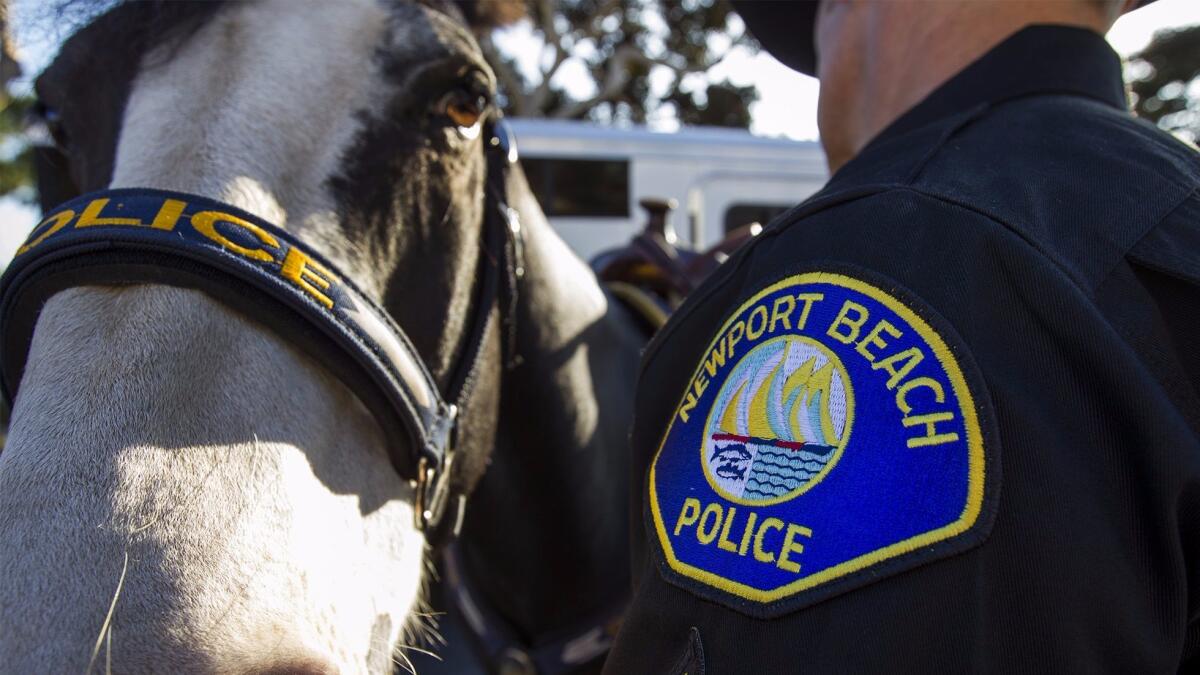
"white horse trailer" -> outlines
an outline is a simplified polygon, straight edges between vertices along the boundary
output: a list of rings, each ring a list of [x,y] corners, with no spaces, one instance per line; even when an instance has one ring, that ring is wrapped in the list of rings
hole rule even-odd
[[[602,250],[623,244],[643,227],[646,217],[636,207],[643,198],[675,199],[682,208],[673,223],[683,243],[703,249],[721,240],[725,233],[752,222],[764,222],[818,190],[829,177],[819,143],[757,137],[744,130],[708,127],[688,127],[673,133],[653,132],[644,128],[618,129],[580,122],[537,119],[512,119],[512,125],[524,170],[552,225],[576,252],[587,259]]]

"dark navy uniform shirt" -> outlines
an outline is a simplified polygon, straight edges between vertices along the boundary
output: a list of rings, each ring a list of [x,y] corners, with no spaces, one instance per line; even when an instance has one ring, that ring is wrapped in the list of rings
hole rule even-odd
[[[1174,672],[1200,663],[1200,166],[1195,149],[1128,114],[1119,58],[1098,34],[1081,29],[1037,25],[1018,32],[957,75],[881,133],[816,195],[775,221],[696,292],[646,350],[632,435],[635,472],[635,598],[606,669],[610,673],[991,672]]]

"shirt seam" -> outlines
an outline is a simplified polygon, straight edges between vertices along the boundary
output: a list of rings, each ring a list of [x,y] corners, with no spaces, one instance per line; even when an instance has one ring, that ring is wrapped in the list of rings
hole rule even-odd
[[[945,195],[906,183],[879,184],[880,190],[848,201],[854,201],[871,196],[901,191],[913,193],[950,207],[955,207],[979,216],[996,225],[1022,242],[1029,249],[1037,253],[1040,258],[1046,261],[1078,290],[1088,297],[1093,297],[1094,293],[1083,280],[1061,261],[1056,258],[1051,251],[1037,240],[1003,219],[974,204],[954,199]],[[792,225],[797,221],[790,221],[785,227]]]
[[[1053,250],[1045,246],[1037,239],[1025,233],[1019,228],[982,207],[968,202],[960,201],[946,195],[913,185],[898,184],[895,189],[910,191],[948,205],[957,207],[979,215],[993,222],[1015,236],[1048,262],[1087,297],[1094,297],[1095,291],[1127,257],[1133,248],[1197,191],[1186,192],[1169,208],[1164,210],[1161,216],[1150,221],[1143,232],[1128,245],[1124,249],[1114,262],[1100,274],[1096,275],[1096,284],[1090,284],[1062,261],[1058,257]]]
[[[822,212],[864,199],[890,193],[907,192],[921,196],[943,205],[960,209],[981,217],[1013,236],[1048,264],[1086,298],[1095,299],[1095,288],[1077,274],[1039,241],[1005,220],[975,204],[954,199],[946,195],[907,183],[894,182],[857,185],[829,193],[820,193],[783,214],[760,235],[735,254],[735,258],[725,264],[734,264],[724,275],[674,315],[664,329],[659,331],[645,348],[639,369],[639,376],[646,368],[668,336],[675,333],[681,324],[712,296],[731,282],[758,247],[804,220]],[[1117,261],[1102,275],[1097,276],[1098,287],[1128,255],[1130,250],[1193,193],[1183,193],[1179,201],[1150,224],[1142,235],[1127,247]]]
[[[639,368],[639,378],[657,354],[660,347],[691,315],[711,297],[725,287],[739,272],[758,247],[806,219],[834,208],[875,196],[902,191],[910,192],[949,206],[956,206],[1000,225],[1005,230],[1015,235],[1029,247],[1051,262],[1076,288],[1082,290],[1083,286],[1069,271],[1038,246],[1036,241],[992,215],[970,205],[963,204],[905,183],[877,183],[853,186],[839,191],[818,194],[781,215],[759,236],[753,239],[722,266],[718,273],[726,272],[710,286],[700,288],[702,294],[695,295],[669,319],[669,323],[653,337],[644,350]],[[1088,297],[1092,297],[1091,293],[1084,293]]]
[[[1122,262],[1126,262],[1132,255],[1141,264],[1155,268],[1162,273],[1181,278],[1181,273],[1173,270],[1161,269],[1161,265],[1155,265],[1149,260],[1141,260],[1136,251],[1140,245],[1166,221],[1188,202],[1192,198],[1200,196],[1200,185],[1185,193],[1180,199],[1168,209],[1136,240],[1132,243],[1121,259],[1113,264],[1101,278],[1100,286],[1113,275]],[[1168,251],[1160,251],[1159,255],[1163,258],[1178,262],[1181,267],[1190,268],[1195,267],[1195,262]],[[1186,274],[1187,280],[1194,282],[1193,274]]]

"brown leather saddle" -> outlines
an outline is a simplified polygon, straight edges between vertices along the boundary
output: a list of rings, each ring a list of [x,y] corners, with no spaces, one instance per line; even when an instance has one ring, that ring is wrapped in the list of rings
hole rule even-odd
[[[761,225],[753,223],[732,231],[721,242],[706,250],[701,251],[681,246],[670,222],[670,214],[677,206],[676,200],[644,199],[639,204],[647,211],[648,219],[645,228],[624,246],[602,252],[593,258],[590,263],[597,276],[615,296],[632,309],[647,325],[652,332],[661,327],[670,315],[696,287],[740,246],[761,232]]]

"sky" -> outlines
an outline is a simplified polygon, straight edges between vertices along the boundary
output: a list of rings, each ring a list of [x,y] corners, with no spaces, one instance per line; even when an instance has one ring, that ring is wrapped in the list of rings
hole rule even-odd
[[[817,80],[787,68],[764,51],[754,54],[743,48],[736,48],[722,62],[708,71],[707,78],[716,81],[727,79],[740,86],[756,84],[761,97],[751,108],[753,132],[760,135],[786,137],[798,140],[817,140],[816,104],[819,88]],[[1136,53],[1149,43],[1155,31],[1200,23],[1200,0],[1160,0],[1122,17],[1107,36],[1114,49],[1124,56]],[[522,22],[496,36],[497,45],[514,56],[525,72],[534,74],[539,55],[539,43],[532,33],[528,22]],[[575,97],[582,98],[594,92],[591,82],[579,61],[567,61],[553,79]],[[650,126],[665,131],[675,130],[679,125],[672,115],[651,119]],[[660,90],[666,88],[669,75],[662,67]],[[731,29],[740,31],[740,21]]]
[[[816,104],[819,87],[816,80],[790,70],[764,52],[753,54],[743,48],[735,48],[723,61],[709,71],[706,77],[717,81],[727,79],[738,85],[756,84],[761,98],[752,107],[752,133],[804,140],[817,139]],[[1137,52],[1149,43],[1155,31],[1200,23],[1200,0],[1160,0],[1122,17],[1107,36],[1114,48],[1125,57]],[[27,27],[37,23],[39,10],[45,7],[43,0],[13,0],[12,11],[19,53],[25,70],[24,86],[47,64],[57,50],[59,36],[49,35]],[[7,261],[38,218],[37,210],[5,198],[0,200],[0,261]],[[495,38],[499,47],[511,53],[524,68],[531,69],[536,66],[540,48],[525,22],[504,31]],[[555,77],[574,95],[583,96],[589,94],[591,79],[580,71],[581,63],[568,61]],[[672,114],[651,118],[650,127],[670,132],[679,126]],[[662,72],[651,76],[665,89],[668,73]]]

